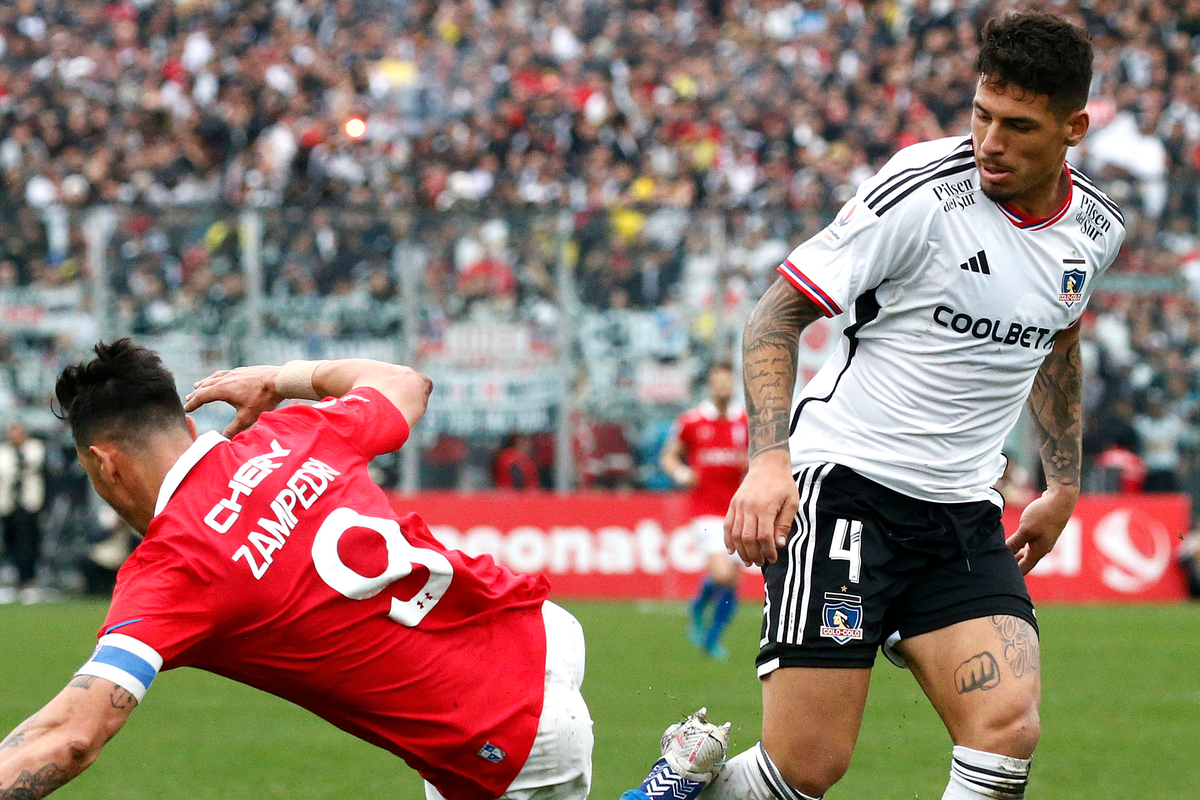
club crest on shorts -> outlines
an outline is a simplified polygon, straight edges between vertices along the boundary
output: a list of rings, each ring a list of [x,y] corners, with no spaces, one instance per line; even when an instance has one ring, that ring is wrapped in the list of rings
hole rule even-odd
[[[1064,264],[1068,265],[1063,274],[1061,284],[1061,292],[1058,299],[1069,307],[1073,306],[1077,302],[1081,302],[1083,298],[1082,290],[1087,276],[1085,271],[1069,265],[1086,263],[1081,259],[1064,259]]]
[[[489,742],[486,742],[477,755],[493,763],[500,763],[506,756],[505,751]]]
[[[834,639],[840,646],[850,641],[863,639],[862,621],[863,617],[862,600],[860,596],[846,594],[827,592],[822,612],[822,626],[820,632],[820,637]]]

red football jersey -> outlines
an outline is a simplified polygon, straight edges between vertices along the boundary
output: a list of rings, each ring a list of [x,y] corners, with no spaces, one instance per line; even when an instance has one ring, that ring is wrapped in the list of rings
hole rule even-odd
[[[745,410],[730,406],[723,417],[711,401],[707,401],[684,413],[676,422],[676,433],[683,446],[686,461],[697,477],[690,493],[691,516],[715,515],[723,517],[747,469],[748,457],[747,451],[748,425]]]
[[[264,413],[253,427],[228,441],[213,432],[200,437],[168,474],[146,537],[120,571],[113,601],[101,635],[114,630],[150,646],[163,660],[163,669],[190,666],[220,674],[292,701],[352,734],[400,756],[449,799],[488,800],[502,795],[522,767],[533,745],[542,709],[546,645],[541,606],[549,591],[545,579],[516,575],[487,557],[475,558],[442,547],[415,513],[398,518],[366,469],[371,457],[398,449],[409,435],[403,415],[374,389],[357,389],[341,398]]]

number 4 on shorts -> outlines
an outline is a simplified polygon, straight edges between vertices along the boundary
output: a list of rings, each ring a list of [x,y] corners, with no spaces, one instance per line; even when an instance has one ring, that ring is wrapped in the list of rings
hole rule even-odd
[[[861,567],[861,545],[863,522],[855,520],[840,519],[836,522],[829,554],[830,560],[843,560],[848,562],[848,578],[851,583],[859,583]],[[847,537],[850,541],[847,548]]]

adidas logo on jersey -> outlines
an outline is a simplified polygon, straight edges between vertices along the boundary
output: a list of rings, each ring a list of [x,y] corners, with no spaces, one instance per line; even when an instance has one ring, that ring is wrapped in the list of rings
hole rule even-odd
[[[981,249],[978,253],[959,265],[961,270],[990,275],[990,270],[985,252]]]

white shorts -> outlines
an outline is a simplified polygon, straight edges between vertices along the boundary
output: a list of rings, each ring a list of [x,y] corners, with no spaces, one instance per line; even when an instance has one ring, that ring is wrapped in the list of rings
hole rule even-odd
[[[707,556],[718,554],[726,555],[733,559],[737,557],[729,555],[726,548],[724,536],[724,518],[713,515],[706,515],[694,518],[691,524],[692,532],[702,552]]]
[[[585,672],[585,643],[581,625],[568,611],[549,601],[545,601],[542,608],[547,643],[544,703],[535,740],[525,765],[500,800],[585,800],[591,790],[593,735],[590,713],[580,692]],[[433,786],[425,782],[426,800],[446,800]]]

